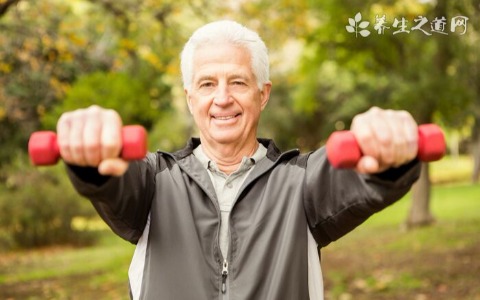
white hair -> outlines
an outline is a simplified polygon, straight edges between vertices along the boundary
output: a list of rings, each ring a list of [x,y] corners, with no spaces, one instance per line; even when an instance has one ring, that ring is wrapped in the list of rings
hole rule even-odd
[[[267,47],[257,33],[236,22],[227,20],[223,20],[206,24],[195,31],[185,45],[181,55],[181,69],[184,88],[190,90],[193,79],[193,62],[196,49],[204,45],[215,43],[228,43],[244,47],[250,54],[252,71],[256,78],[257,84],[260,90],[263,89],[263,85],[269,81],[269,63]]]

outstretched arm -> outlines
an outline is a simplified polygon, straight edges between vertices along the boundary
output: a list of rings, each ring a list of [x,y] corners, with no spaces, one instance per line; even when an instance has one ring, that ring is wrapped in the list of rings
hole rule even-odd
[[[57,140],[61,157],[67,165],[67,171],[73,185],[78,192],[89,199],[105,222],[121,237],[135,244],[142,234],[147,220],[155,188],[154,181],[158,157],[154,154],[149,154],[142,160],[128,162],[118,157],[122,148],[121,132],[123,123],[117,112],[96,106],[92,106],[88,108],[65,113],[61,117],[57,125]]]
[[[370,216],[398,200],[407,193],[420,174],[420,165],[416,159],[418,134],[416,123],[408,113],[375,108],[355,117],[351,129],[364,155],[358,163],[355,170],[333,168],[326,158],[325,147],[310,154],[307,165],[307,173],[305,185],[305,208],[310,228],[319,246],[325,246],[346,234],[362,223]]]

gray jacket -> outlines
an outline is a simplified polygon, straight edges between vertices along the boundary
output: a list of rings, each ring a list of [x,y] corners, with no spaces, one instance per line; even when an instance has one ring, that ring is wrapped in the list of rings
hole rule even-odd
[[[302,155],[297,149],[281,153],[271,140],[258,139],[267,149],[267,159],[260,160],[241,187],[231,212],[230,223],[230,244],[228,258],[222,257],[218,242],[220,214],[215,192],[206,170],[192,154],[193,149],[201,142],[195,138],[190,140],[186,148],[172,154],[163,152],[151,153],[142,161],[131,162],[126,174],[121,177],[102,177],[94,169],[69,166],[69,174],[77,191],[90,199],[98,212],[115,233],[134,244],[142,237],[149,236],[142,251],[143,261],[141,268],[141,299],[222,299],[222,285],[230,299],[308,299],[307,227],[320,248],[341,237],[363,222],[370,216],[401,198],[419,176],[419,163],[415,161],[397,169],[392,169],[377,176],[362,176],[350,170],[334,170],[327,161],[324,148]],[[228,278],[222,265],[228,260]]]

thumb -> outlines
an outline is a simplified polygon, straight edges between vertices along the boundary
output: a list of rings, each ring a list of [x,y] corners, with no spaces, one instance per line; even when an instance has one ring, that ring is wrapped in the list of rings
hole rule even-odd
[[[118,158],[112,158],[110,159],[106,159],[101,162],[98,167],[98,172],[103,175],[110,176],[122,176],[127,170],[129,165],[128,162],[122,159]]]
[[[359,161],[356,167],[356,171],[363,174],[372,174],[380,172],[380,166],[378,161],[374,158],[370,156],[363,156]]]

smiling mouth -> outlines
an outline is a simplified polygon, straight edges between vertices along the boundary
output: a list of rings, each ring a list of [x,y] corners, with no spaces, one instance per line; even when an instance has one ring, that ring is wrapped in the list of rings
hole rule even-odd
[[[228,120],[233,119],[241,115],[239,114],[235,114],[237,115],[221,116],[216,116],[214,115],[211,117],[217,120]]]

